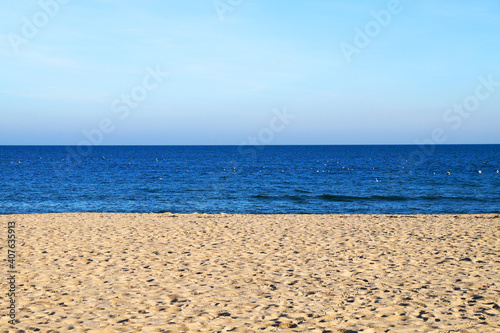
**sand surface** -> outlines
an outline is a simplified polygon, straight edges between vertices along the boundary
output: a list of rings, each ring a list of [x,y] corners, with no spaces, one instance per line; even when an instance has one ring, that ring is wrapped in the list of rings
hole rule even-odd
[[[16,221],[17,325],[8,325],[6,293],[9,287],[6,278],[0,279],[1,299],[0,332],[218,332],[462,332],[500,332],[500,215],[389,216],[385,215],[222,215],[167,214],[57,214],[0,216],[3,277],[7,275],[7,223]]]

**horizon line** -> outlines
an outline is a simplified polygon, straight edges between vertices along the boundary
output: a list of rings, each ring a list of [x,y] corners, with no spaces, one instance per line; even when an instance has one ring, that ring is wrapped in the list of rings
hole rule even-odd
[[[359,144],[269,144],[265,145],[237,144],[126,144],[92,145],[78,145],[72,144],[71,145],[63,144],[0,144],[0,147],[20,147],[24,146],[29,147],[76,147],[81,146],[90,147],[117,147],[121,146],[136,147],[141,146],[150,147],[154,146],[163,147],[172,146],[179,147],[183,146],[187,147],[192,146],[200,147],[204,146],[208,147],[221,146],[227,147],[250,146],[265,146],[269,147],[276,146],[276,147],[283,146],[430,146],[428,145],[437,146],[480,145],[500,145],[500,143],[446,143],[442,144],[432,143],[421,144],[413,143],[384,143],[370,144],[363,143]]]

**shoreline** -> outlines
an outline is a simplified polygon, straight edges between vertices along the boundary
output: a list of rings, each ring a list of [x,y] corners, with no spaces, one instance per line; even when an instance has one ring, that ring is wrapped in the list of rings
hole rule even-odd
[[[500,259],[500,214],[388,215],[258,214],[86,213],[1,215],[3,256],[7,255],[7,222],[16,222],[16,283],[17,325],[8,324],[6,291],[10,288],[4,278],[0,284],[2,305],[0,328],[8,331],[38,329],[65,332],[175,332],[218,331],[251,332],[255,331],[380,332],[484,332],[500,330]]]

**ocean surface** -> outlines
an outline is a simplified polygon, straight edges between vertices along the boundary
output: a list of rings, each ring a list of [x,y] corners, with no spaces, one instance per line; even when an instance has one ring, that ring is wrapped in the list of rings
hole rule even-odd
[[[80,147],[50,146],[0,146],[0,214],[72,212],[158,212],[193,213],[326,214],[445,214],[500,213],[500,145],[442,145],[436,146],[396,145],[370,146],[102,146]]]

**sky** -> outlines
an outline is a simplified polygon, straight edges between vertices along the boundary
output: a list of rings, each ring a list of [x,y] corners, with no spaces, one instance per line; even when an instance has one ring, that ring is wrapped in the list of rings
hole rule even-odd
[[[0,13],[0,145],[73,145],[89,143],[96,145],[238,145],[250,142],[257,144],[500,144],[500,1],[496,0],[399,0],[366,0],[348,1],[326,0],[153,0],[131,1],[105,0],[2,1]]]

